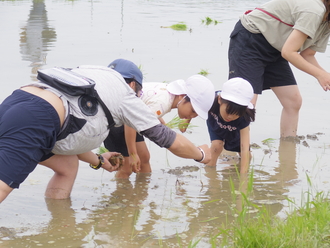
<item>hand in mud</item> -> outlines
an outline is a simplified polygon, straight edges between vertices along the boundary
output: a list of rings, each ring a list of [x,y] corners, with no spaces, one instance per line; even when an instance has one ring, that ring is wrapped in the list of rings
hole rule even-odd
[[[130,153],[129,159],[129,163],[131,167],[133,172],[135,173],[139,172],[141,168],[140,169],[140,165],[141,165],[139,156],[135,153],[131,154]]]
[[[118,168],[120,168],[123,164],[124,160],[124,156],[123,158],[122,154],[119,153],[119,154],[112,155],[109,159],[109,163],[110,162],[112,166],[116,166],[119,165]]]
[[[123,165],[123,160],[124,160],[123,156],[119,153],[115,152],[107,152],[102,154],[105,160],[103,161],[105,162],[102,168],[110,172],[115,171],[119,169],[119,167]]]
[[[211,151],[208,145],[206,144],[199,146],[204,152],[205,153],[205,157],[203,161],[201,162],[205,164],[206,164],[210,162],[211,160]]]

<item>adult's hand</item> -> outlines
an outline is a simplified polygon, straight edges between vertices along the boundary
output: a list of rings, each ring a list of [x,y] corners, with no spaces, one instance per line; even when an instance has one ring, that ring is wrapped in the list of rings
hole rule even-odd
[[[204,157],[203,161],[200,162],[206,164],[209,163],[211,160],[211,151],[208,145],[206,144],[204,144],[198,147],[204,151]]]
[[[102,168],[110,172],[112,172],[118,170],[118,169],[120,165],[120,160],[121,159],[117,158],[116,165],[114,166],[111,164],[109,160],[112,156],[121,155],[120,153],[116,152],[105,152],[107,153],[103,153],[102,155],[104,159],[104,165],[103,163]]]

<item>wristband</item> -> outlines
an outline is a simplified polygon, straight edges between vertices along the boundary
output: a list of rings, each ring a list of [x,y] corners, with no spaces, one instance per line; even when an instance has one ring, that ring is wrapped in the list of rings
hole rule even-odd
[[[201,160],[199,160],[193,159],[197,162],[203,162],[205,158],[205,153],[202,148],[198,147],[197,147],[201,152],[202,153],[202,157]]]
[[[90,167],[96,170],[97,170],[102,167],[102,166],[104,163],[104,159],[102,155],[100,154],[94,154],[97,155],[99,160],[99,164],[97,165],[89,164]]]

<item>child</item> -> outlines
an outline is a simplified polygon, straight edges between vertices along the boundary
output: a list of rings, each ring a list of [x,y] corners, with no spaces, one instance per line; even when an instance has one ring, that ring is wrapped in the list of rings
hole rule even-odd
[[[166,124],[161,117],[175,108],[177,108],[179,117],[183,119],[184,125],[179,129],[184,132],[191,119],[199,115],[202,119],[207,119],[207,115],[208,111],[212,105],[214,94],[214,87],[211,81],[201,75],[194,75],[185,80],[177,80],[170,83],[143,83],[143,89],[142,100],[159,119],[162,124]],[[150,173],[151,167],[149,162],[150,158],[149,152],[143,137],[130,127],[126,126],[120,130],[117,128],[112,128],[108,138],[104,141],[104,145],[108,150],[120,152],[125,157],[124,164],[116,174],[116,178],[127,179],[133,172]],[[114,70],[117,70],[120,74],[120,67],[112,66]]]
[[[216,94],[213,105],[208,114],[207,124],[211,142],[211,160],[207,165],[212,166],[216,166],[217,159],[224,148],[229,151],[239,152],[241,157],[241,173],[246,173],[248,169],[250,158],[250,133],[249,128],[250,122],[255,120],[255,110],[251,102],[254,95],[253,88],[249,82],[241,78],[233,78],[224,83],[222,91],[217,91]]]

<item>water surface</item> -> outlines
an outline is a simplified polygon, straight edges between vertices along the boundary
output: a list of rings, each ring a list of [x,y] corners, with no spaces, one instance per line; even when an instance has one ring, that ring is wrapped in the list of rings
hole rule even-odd
[[[234,164],[238,161],[236,154],[224,154],[219,160],[216,168],[209,168],[193,161],[179,158],[147,141],[151,153],[152,175],[132,175],[130,179],[117,181],[111,173],[91,170],[86,163],[82,163],[70,200],[48,200],[44,198],[44,190],[53,172],[40,165],[21,186],[19,190],[15,190],[1,205],[0,224],[1,247],[178,247],[187,247],[189,242],[201,238],[198,247],[210,247],[209,238],[218,233],[220,227],[227,221],[231,221],[242,206],[240,191],[245,192],[247,187],[240,183],[247,179],[237,174]],[[185,1],[157,0],[67,1],[61,0],[21,1],[0,1],[0,44],[2,89],[0,93],[1,101],[18,87],[35,79],[37,69],[55,66],[73,67],[83,64],[107,65],[116,58],[130,59],[141,67],[146,81],[168,82],[180,78],[184,79],[203,70],[209,71],[208,77],[219,90],[227,78],[227,52],[230,33],[240,15],[266,1],[262,0],[227,0]],[[289,209],[286,198],[293,199],[299,206],[303,193],[308,190],[319,191],[329,189],[330,134],[329,127],[329,93],[323,92],[315,79],[294,69],[304,102],[301,112],[298,134],[306,137],[298,143],[279,141],[279,121],[281,109],[277,99],[270,90],[258,98],[256,122],[251,125],[251,142],[261,147],[252,151],[251,172],[254,178],[253,191],[250,200],[259,206],[268,205],[273,214],[284,217]],[[210,142],[204,120],[197,118],[191,122],[195,127],[185,136],[197,145]],[[326,53],[318,55],[319,62],[329,71],[329,48]],[[176,31],[166,27],[182,22],[188,26],[188,31]],[[208,16],[219,24],[205,25],[202,21]],[[174,116],[174,112],[164,117],[168,121]],[[314,186],[309,188],[307,175]]]

